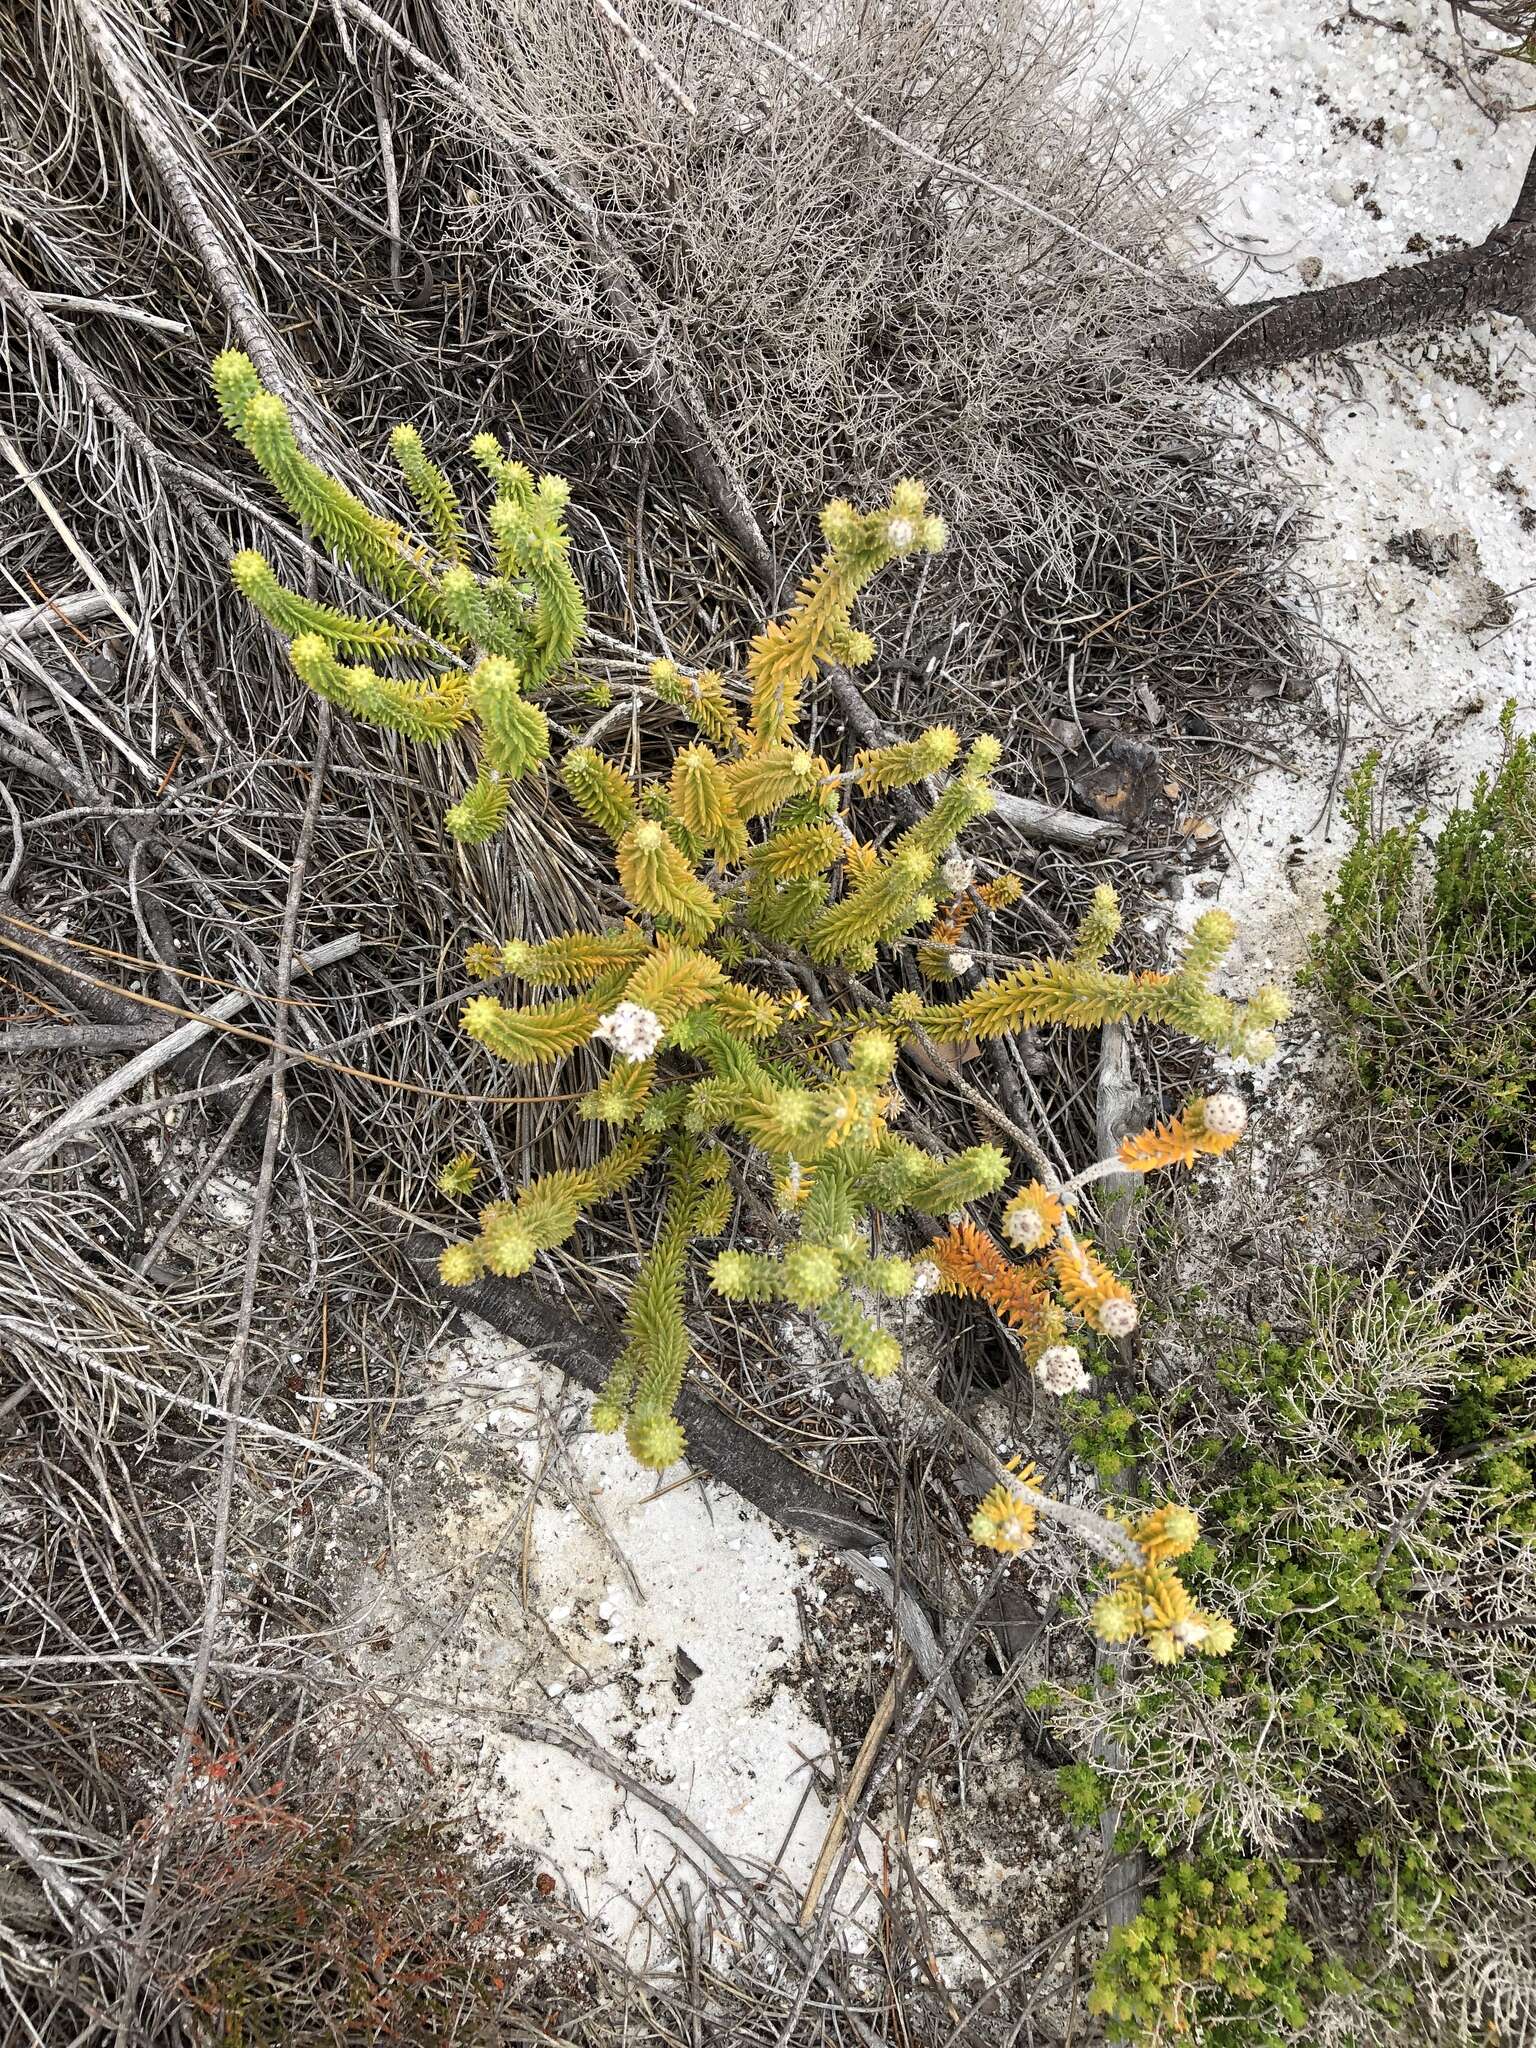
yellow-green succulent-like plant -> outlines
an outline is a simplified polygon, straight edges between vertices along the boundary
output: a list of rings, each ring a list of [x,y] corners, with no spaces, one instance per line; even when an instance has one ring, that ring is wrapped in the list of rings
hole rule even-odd
[[[565,483],[533,475],[482,434],[470,450],[489,481],[493,569],[472,570],[470,522],[413,428],[396,428],[390,446],[421,519],[417,534],[382,519],[302,457],[280,401],[263,391],[247,359],[228,353],[212,372],[223,416],[303,524],[391,607],[393,617],[357,617],[286,589],[258,555],[234,558],[236,585],[290,644],[294,670],[323,697],[386,729],[431,744],[471,723],[478,729],[481,773],[445,821],[460,841],[488,840],[506,816],[511,781],[532,771],[557,772],[569,800],[609,848],[628,918],[606,929],[472,946],[465,966],[487,988],[464,1005],[462,1028],[493,1057],[517,1066],[546,1067],[595,1042],[612,1052],[607,1074],[579,1105],[613,1140],[595,1166],[550,1173],[480,1211],[476,1231],[441,1254],[447,1284],[521,1273],[572,1236],[584,1214],[654,1166],[665,1178],[660,1225],[630,1293],[623,1351],[592,1412],[597,1428],[624,1432],[639,1462],[663,1470],[685,1451],[675,1411],[688,1357],[684,1281],[693,1249],[731,1233],[748,1241],[717,1252],[707,1270],[719,1296],[812,1310],[858,1368],[879,1379],[897,1371],[902,1351],[879,1306],[947,1288],[985,1298],[1015,1330],[1047,1391],[1071,1391],[1080,1367],[1066,1336],[1073,1323],[1122,1337],[1136,1321],[1129,1295],[1070,1223],[1077,1192],[1103,1171],[1151,1169],[1225,1149],[1236,1113],[1214,1098],[1068,1183],[1029,1182],[1003,1211],[1002,1235],[1041,1261],[1020,1269],[962,1212],[1004,1188],[1011,1158],[990,1142],[944,1157],[899,1134],[898,1060],[915,1038],[962,1044],[1039,1024],[1092,1028],[1114,1019],[1155,1018],[1225,1051],[1266,1058],[1284,1002],[1269,989],[1239,1006],[1208,985],[1233,930],[1222,912],[1206,913],[1173,973],[1123,975],[1102,964],[1120,924],[1113,891],[1097,891],[1070,958],[1039,958],[949,1004],[907,991],[874,1008],[848,982],[904,940],[951,979],[968,917],[1017,900],[1016,877],[971,888],[975,870],[952,853],[964,829],[991,810],[999,743],[939,726],[836,766],[800,737],[801,692],[824,665],[867,662],[875,648],[851,620],[856,596],[877,573],[946,544],[920,483],[900,482],[876,511],[834,502],[821,515],[825,549],[787,614],[751,643],[744,688],[659,660],[651,688],[691,729],[664,774],[637,781],[591,746],[574,747],[549,771],[550,726],[529,697],[571,662],[585,613],[568,557]],[[1036,1512],[1052,1514],[1112,1556],[1121,1572],[1103,1619],[1123,1637],[1141,1570],[1156,1570],[1132,1533],[1008,1477],[977,1513],[975,1538],[1005,1552],[1025,1547]],[[755,1161],[772,1175],[785,1221],[776,1248],[737,1225],[737,1191]],[[856,803],[938,780],[930,801],[896,833],[859,837]],[[875,1223],[949,1217],[952,1232],[916,1260],[880,1246]],[[1203,1625],[1171,1609],[1145,1629],[1160,1651]],[[444,1194],[470,1195],[476,1162],[461,1153],[442,1172]]]
[[[450,479],[426,457],[418,429],[402,424],[390,436],[390,450],[421,520],[420,535],[379,516],[301,454],[284,401],[263,388],[248,357],[228,350],[211,367],[221,416],[304,526],[396,610],[395,619],[359,617],[292,591],[261,554],[249,549],[235,556],[230,567],[237,588],[289,643],[290,660],[303,682],[339,707],[413,741],[436,745],[467,726],[476,732],[480,771],[444,821],[462,843],[482,843],[494,835],[506,818],[509,785],[545,761],[551,748],[548,718],[531,697],[569,664],[585,627],[585,606],[570,564],[565,518],[570,487],[558,476],[539,476],[506,454],[492,434],[478,435],[470,448],[490,491],[486,517],[493,566],[480,574],[470,565],[467,523]]]

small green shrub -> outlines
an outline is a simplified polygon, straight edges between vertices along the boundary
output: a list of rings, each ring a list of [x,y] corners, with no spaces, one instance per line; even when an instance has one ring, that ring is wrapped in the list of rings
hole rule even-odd
[[[1056,1774],[1056,1785],[1064,1813],[1076,1825],[1086,1829],[1097,1825],[1109,1805],[1109,1791],[1102,1776],[1089,1764],[1075,1763],[1062,1767]]]
[[[1462,1855],[1530,1771],[1536,1709],[1526,1677],[1485,1658],[1459,1627],[1460,1579],[1479,1559],[1519,1570],[1532,1534],[1536,1423],[1531,1398],[1536,1359],[1511,1345],[1502,1322],[1490,1329],[1386,1283],[1360,1286],[1325,1273],[1314,1277],[1306,1304],[1317,1335],[1286,1342],[1264,1327],[1217,1359],[1211,1388],[1187,1387],[1147,1414],[1131,1442],[1114,1423],[1106,1430],[1109,1454],[1136,1457],[1163,1482],[1202,1494],[1206,1535],[1190,1562],[1213,1575],[1243,1626],[1224,1672],[1182,1673],[1170,1689],[1246,1703],[1251,1711],[1222,1721],[1227,1759],[1200,1794],[1198,1812],[1231,1843],[1257,1818],[1267,1829],[1327,1819],[1379,1844],[1422,1831],[1432,1862],[1442,1841]],[[1160,1851],[1191,1817],[1191,1786],[1150,1770],[1121,1787],[1125,1828]],[[1156,1708],[1146,1691],[1118,1705],[1144,1747]],[[1106,1424],[1085,1414],[1078,1428],[1090,1449]],[[1508,1312],[1516,1326],[1530,1286],[1523,1276]],[[1474,1419],[1485,1432],[1467,1447]]]
[[[1536,893],[1536,743],[1512,735],[1512,705],[1504,718],[1505,754],[1498,771],[1480,778],[1470,803],[1452,814],[1421,862],[1422,816],[1403,826],[1380,828],[1373,819],[1376,755],[1370,756],[1348,785],[1343,809],[1356,837],[1328,903],[1329,925],[1314,942],[1310,976],[1335,1013],[1364,1091],[1383,1108],[1400,1108],[1424,1126],[1458,1166],[1517,1179],[1529,1194],[1532,1121],[1536,1111]]]
[[[1304,1993],[1312,1952],[1287,1923],[1287,1897],[1282,1880],[1295,1877],[1294,1867],[1277,1874],[1262,1863],[1204,1859],[1171,1867],[1132,1923],[1115,1931],[1096,1975],[1089,2008],[1104,2018],[1110,2040],[1152,2042],[1190,2037],[1218,2048],[1271,2048],[1288,2040],[1305,2019]]]
[[[909,1048],[999,1039],[1026,1028],[1153,1020],[1226,1053],[1267,1060],[1289,1000],[1269,987],[1239,1005],[1210,986],[1236,928],[1215,906],[1197,918],[1173,971],[1118,971],[1104,964],[1122,924],[1113,889],[1096,888],[1068,955],[1030,959],[948,1002],[860,983],[917,934],[934,977],[956,982],[963,937],[977,912],[1019,900],[1017,876],[980,884],[956,842],[992,810],[1001,743],[941,726],[837,760],[810,750],[807,692],[824,670],[872,661],[876,643],[853,623],[859,595],[883,571],[945,547],[948,535],[914,479],[866,514],[837,499],[822,512],[824,547],[784,615],[753,638],[740,683],[657,660],[646,695],[693,735],[665,747],[665,773],[622,767],[592,746],[604,722],[554,760],[559,725],[533,700],[570,689],[588,614],[570,556],[567,482],[534,474],[485,433],[469,449],[488,487],[482,532],[410,425],[389,442],[420,531],[381,517],[303,455],[285,405],[241,352],[225,351],[211,368],[223,420],[287,505],[373,602],[361,613],[289,588],[254,550],[232,558],[234,585],[286,643],[295,673],[323,699],[384,732],[440,750],[472,737],[479,766],[443,822],[453,839],[497,857],[519,783],[542,779],[541,801],[556,801],[550,770],[612,870],[592,909],[625,908],[622,923],[471,945],[464,970],[489,988],[464,1003],[461,1027],[489,1056],[516,1068],[548,1068],[601,1045],[612,1057],[577,1112],[608,1140],[590,1165],[549,1171],[479,1208],[476,1229],[441,1252],[438,1276],[452,1288],[523,1276],[653,1168],[665,1187],[659,1220],[627,1296],[623,1346],[591,1411],[595,1429],[623,1435],[639,1464],[663,1472],[686,1455],[679,1403],[692,1346],[685,1311],[694,1253],[725,1240],[706,1268],[719,1299],[812,1311],[849,1361],[874,1380],[899,1372],[903,1348],[881,1315],[940,1290],[983,1297],[1011,1323],[1040,1385],[1056,1394],[1085,1380],[1075,1329],[1123,1340],[1137,1323],[1135,1300],[1080,1229],[1079,1193],[1106,1175],[1186,1167],[1236,1146],[1248,1122],[1244,1098],[1228,1090],[1200,1097],[1065,1181],[1047,1164],[1001,1208],[1000,1226],[1018,1262],[963,1211],[999,1193],[1015,1162],[994,1143],[933,1151],[892,1128],[906,1105],[895,1071]],[[1197,1607],[1175,1568],[1199,1527],[1191,1509],[1172,1503],[1126,1529],[1001,1468],[969,1523],[973,1540],[1010,1556],[1030,1548],[1039,1516],[1072,1530],[1116,1565],[1092,1621],[1106,1641],[1142,1640],[1153,1661],[1226,1654],[1231,1624]],[[437,1179],[442,1195],[468,1197],[480,1172],[473,1154],[456,1150]],[[953,1227],[916,1259],[895,1249],[943,1216]],[[770,1238],[761,1229],[761,1185],[771,1178],[782,1219]],[[913,813],[903,830],[877,808],[900,796]],[[925,809],[908,793],[943,778]]]
[[[1136,1686],[1059,1688],[1049,1722],[1077,1756],[1101,1760],[1060,1774],[1066,1808],[1082,1821],[1113,1801],[1122,1847],[1142,1846],[1171,1866],[1136,1926],[1114,1936],[1096,1993],[1113,2035],[1138,2041],[1264,2042],[1286,2027],[1354,2048],[1512,2038],[1536,1994],[1536,1685],[1528,1658],[1536,1577],[1536,1282],[1525,1229],[1536,1094],[1536,749],[1506,722],[1505,758],[1425,851],[1419,822],[1383,830],[1373,824],[1373,762],[1350,785],[1346,811],[1356,832],[1309,969],[1362,1091],[1339,1134],[1339,1157],[1369,1155],[1384,1259],[1364,1275],[1322,1270],[1272,1285],[1264,1305],[1276,1324],[1234,1316],[1217,1281],[1156,1306],[1159,1253],[1142,1258],[1153,1360],[1163,1322],[1177,1334],[1166,1389],[1122,1403],[1098,1395],[1070,1403],[1073,1448],[1109,1489],[1200,1500],[1204,1533],[1189,1557],[1239,1627],[1229,1659],[1149,1674]],[[1305,1858],[1289,1912],[1316,1965],[1281,1952],[1244,1982],[1282,1985],[1285,1997],[1238,2007],[1210,1977],[1255,1961],[1221,1948],[1226,1874],[1261,1856],[1270,1926],[1290,1854]]]

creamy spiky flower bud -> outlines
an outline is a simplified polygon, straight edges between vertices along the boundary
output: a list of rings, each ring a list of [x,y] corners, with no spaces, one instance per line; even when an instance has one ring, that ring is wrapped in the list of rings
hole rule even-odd
[[[612,1011],[602,1015],[592,1033],[592,1038],[609,1044],[619,1056],[633,1063],[645,1061],[652,1056],[664,1035],[664,1026],[656,1013],[639,1004],[624,1000]]]
[[[711,1272],[711,1279],[716,1292],[728,1299],[741,1298],[750,1288],[752,1277],[752,1262],[748,1254],[727,1250],[717,1256]]]
[[[1095,1633],[1106,1643],[1115,1644],[1129,1641],[1138,1633],[1140,1624],[1139,1605],[1132,1591],[1121,1589],[1101,1597],[1095,1604],[1091,1616],[1091,1624]]]
[[[787,1253],[783,1262],[783,1281],[786,1297],[798,1306],[809,1308],[829,1300],[837,1291],[841,1280],[841,1266],[837,1255],[829,1246],[799,1245]]]
[[[1042,1352],[1035,1365],[1035,1375],[1046,1392],[1058,1397],[1088,1390],[1090,1380],[1076,1347],[1065,1343],[1051,1344]]]
[[[893,1069],[897,1054],[896,1042],[889,1033],[876,1027],[857,1033],[850,1046],[850,1064],[853,1071],[863,1079],[877,1081],[884,1080]]]
[[[1185,1648],[1194,1648],[1204,1643],[1210,1632],[1207,1624],[1197,1616],[1175,1622],[1171,1632],[1178,1643]]]
[[[973,972],[976,965],[974,953],[959,948],[950,950],[949,959],[949,967],[957,979]]]
[[[939,872],[943,885],[954,895],[959,895],[970,889],[976,879],[976,862],[966,857],[952,853],[942,862]]]
[[[1121,1296],[1104,1301],[1098,1312],[1099,1326],[1106,1336],[1116,1339],[1127,1337],[1136,1329],[1138,1321],[1138,1312],[1134,1302]]]
[[[1247,1005],[1248,1014],[1256,1023],[1266,1026],[1273,1026],[1284,1022],[1291,1012],[1290,998],[1272,985],[1265,984],[1257,990]]]
[[[970,1522],[969,1532],[974,1543],[1008,1555],[1015,1555],[1032,1546],[1038,1515],[1037,1509],[1016,1487],[1000,1483],[991,1490],[979,1504]]]
[[[1248,1122],[1248,1111],[1243,1099],[1234,1092],[1222,1092],[1205,1097],[1203,1108],[1203,1120],[1207,1129],[1218,1136],[1235,1137],[1242,1134]]]
[[[895,516],[888,521],[886,531],[889,544],[897,553],[905,553],[915,545],[918,535],[916,523],[910,518]]]
[[[873,1259],[865,1269],[869,1285],[879,1293],[893,1299],[910,1298],[915,1268],[910,1260],[896,1256]],[[857,1251],[857,1238],[849,1242],[849,1250]]]
[[[899,1368],[902,1356],[900,1346],[894,1337],[882,1332],[871,1340],[859,1362],[868,1376],[878,1380],[887,1378]]]
[[[1049,1240],[1052,1231],[1038,1210],[1029,1205],[1022,1205],[1004,1216],[1003,1234],[1014,1247],[1027,1252],[1037,1250]]]
[[[470,1285],[479,1278],[483,1269],[480,1256],[474,1246],[466,1243],[447,1246],[439,1256],[439,1276],[444,1285],[463,1286]]]
[[[682,1425],[670,1414],[635,1414],[628,1420],[627,1439],[632,1454],[640,1464],[657,1471],[664,1471],[683,1457],[686,1446],[686,1436]]]

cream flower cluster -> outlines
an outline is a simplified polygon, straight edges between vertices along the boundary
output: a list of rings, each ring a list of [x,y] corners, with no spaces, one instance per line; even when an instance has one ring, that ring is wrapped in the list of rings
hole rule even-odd
[[[607,1043],[619,1056],[632,1063],[642,1062],[652,1056],[664,1035],[664,1027],[659,1017],[651,1010],[633,1002],[623,1001],[612,1011],[602,1015],[592,1034],[593,1039]]]
[[[1221,1137],[1238,1137],[1245,1131],[1248,1120],[1248,1112],[1244,1100],[1235,1093],[1223,1092],[1207,1096],[1202,1103],[1202,1120],[1208,1132]]]
[[[1056,1396],[1084,1392],[1091,1384],[1077,1348],[1067,1343],[1057,1343],[1049,1346],[1042,1352],[1035,1365],[1036,1376],[1044,1391]]]
[[[909,1299],[914,1302],[922,1301],[935,1293],[942,1284],[942,1276],[938,1265],[932,1260],[922,1260],[917,1263],[914,1269]]]
[[[1038,1251],[1049,1242],[1053,1234],[1053,1225],[1038,1207],[1025,1200],[1019,1200],[1016,1205],[1011,1205],[1003,1221],[1003,1234],[1014,1247],[1027,1253]]]
[[[1103,1302],[1098,1312],[1098,1324],[1104,1334],[1114,1339],[1126,1338],[1137,1328],[1138,1312],[1134,1301],[1121,1297],[1115,1297]]]

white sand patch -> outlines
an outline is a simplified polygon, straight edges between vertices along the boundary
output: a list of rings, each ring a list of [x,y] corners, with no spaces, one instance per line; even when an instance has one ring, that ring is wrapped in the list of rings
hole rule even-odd
[[[1221,289],[1244,301],[1363,276],[1414,257],[1416,235],[1438,249],[1450,236],[1474,244],[1508,215],[1531,144],[1532,121],[1513,112],[1530,101],[1526,70],[1503,60],[1473,73],[1467,59],[1498,40],[1469,19],[1460,35],[1443,0],[1383,0],[1351,17],[1341,0],[1128,0],[1120,15],[1130,39],[1130,68],[1148,79],[1167,74],[1203,109],[1204,170],[1219,194],[1194,255]]]
[[[828,1816],[808,1784],[828,1740],[780,1679],[801,1645],[795,1591],[806,1579],[808,1553],[726,1489],[696,1481],[670,1486],[636,1467],[621,1442],[586,1429],[586,1401],[515,1342],[475,1323],[465,1337],[445,1341],[426,1363],[433,1396],[418,1433],[432,1469],[413,1510],[398,1520],[383,1581],[367,1573],[352,1628],[374,1645],[372,1675],[457,1704],[458,1713],[410,1707],[404,1717],[459,1812],[470,1812],[490,1832],[536,1852],[583,1909],[617,1938],[634,1935],[657,1888],[690,1873],[680,1857],[699,1858],[661,1817],[590,1764],[496,1727],[494,1710],[571,1724],[683,1809],[724,1851],[757,1874],[777,1871],[797,1899],[810,1876]],[[864,1884],[855,1876],[841,1904],[854,1903]]]

